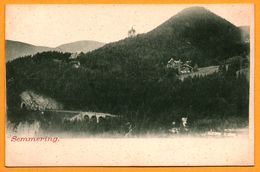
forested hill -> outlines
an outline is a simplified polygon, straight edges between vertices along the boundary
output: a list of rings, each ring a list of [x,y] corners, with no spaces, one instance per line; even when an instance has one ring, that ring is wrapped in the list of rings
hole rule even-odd
[[[249,84],[244,76],[236,73],[241,69],[241,60],[247,52],[240,43],[240,33],[237,27],[203,8],[195,7],[184,10],[147,34],[139,35],[106,45],[89,53],[81,53],[76,59],[70,60],[71,53],[53,52],[47,52],[16,59],[6,64],[7,102],[8,108],[20,107],[19,95],[26,90],[31,90],[35,92],[52,98],[63,104],[65,109],[71,109],[89,111],[105,112],[122,115],[138,121],[142,124],[152,122],[169,121],[184,114],[189,114],[189,118],[222,118],[230,116],[248,117]],[[220,65],[219,72],[203,77],[188,78],[183,81],[179,80],[176,71],[166,68],[167,61],[174,56],[189,59],[200,67],[223,63],[224,59],[234,57],[227,70],[226,66]],[[75,67],[75,63],[80,62],[80,66]]]
[[[246,50],[245,45],[241,43],[241,33],[239,28],[224,19],[201,7],[191,7],[180,12],[153,30],[145,34],[140,34],[133,38],[126,38],[117,42],[111,43],[93,52],[89,53],[82,57],[82,62],[90,58],[97,58],[101,60],[110,59],[116,59],[120,61],[123,61],[130,58],[139,58],[148,59],[155,62],[157,64],[165,64],[170,58],[174,57],[177,59],[187,60],[186,59],[192,60],[193,66],[196,62],[200,67],[204,66],[215,65],[230,57],[243,54]]]
[[[35,53],[46,51],[51,51],[52,48],[48,47],[41,46],[37,46],[30,44],[22,42],[9,40],[6,40],[5,43],[5,57],[6,61],[10,61],[23,56],[37,54]]]
[[[96,49],[101,47],[105,44],[97,41],[85,40],[68,43],[60,45],[56,47],[34,46],[36,45],[34,45],[22,42],[9,40],[5,40],[5,55],[6,61],[10,61],[23,56],[33,55],[37,53],[49,51],[57,51],[74,53],[77,52],[83,52],[85,53]]]

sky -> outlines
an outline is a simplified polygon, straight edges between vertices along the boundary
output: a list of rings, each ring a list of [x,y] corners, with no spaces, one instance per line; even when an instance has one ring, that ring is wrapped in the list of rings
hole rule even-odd
[[[196,5],[163,5],[159,5],[6,5],[6,22],[5,35],[6,39],[24,42],[40,46],[44,46],[55,47],[65,43],[82,40],[90,40],[108,43],[120,40],[125,38],[129,29],[133,26],[138,33],[145,33],[155,28],[185,8],[192,6],[202,6],[232,23],[237,26],[251,25],[252,27],[253,22],[254,6],[251,4],[218,4],[206,5],[202,4]]]

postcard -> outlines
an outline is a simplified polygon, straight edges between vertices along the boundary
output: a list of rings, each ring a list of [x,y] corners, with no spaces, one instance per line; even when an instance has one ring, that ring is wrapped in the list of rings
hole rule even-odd
[[[6,141],[5,154],[6,166],[12,167],[23,166],[227,166],[254,166],[254,4],[104,4],[36,4],[18,5],[6,5],[5,34],[6,90]]]

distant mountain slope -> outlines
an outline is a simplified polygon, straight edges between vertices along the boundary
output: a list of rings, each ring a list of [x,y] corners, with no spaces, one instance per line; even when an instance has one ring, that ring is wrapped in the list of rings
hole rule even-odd
[[[155,60],[157,64],[165,64],[172,57],[185,60],[187,59],[192,60],[193,63],[197,63],[199,67],[204,66],[215,65],[227,58],[239,54],[243,53],[243,48],[241,44],[241,40],[240,29],[231,23],[206,9],[201,7],[191,7],[180,12],[153,30],[145,34],[140,34],[133,38],[127,38],[123,40],[109,44],[93,52],[86,54],[86,58],[92,56],[96,58],[117,58],[120,60],[138,57],[145,59]],[[82,61],[84,61],[84,57],[82,57]]]
[[[94,41],[90,41],[84,40],[82,41],[78,41],[66,44],[61,45],[55,48],[56,50],[60,50],[64,52],[86,52],[84,53],[91,51],[92,51],[101,47],[106,44],[100,42]]]
[[[242,40],[246,43],[250,42],[250,27],[248,26],[240,26],[239,28],[241,32],[241,36]]]
[[[41,46],[37,46],[30,44],[17,41],[7,40],[5,42],[6,61],[9,61],[14,59],[20,57],[28,55],[34,55],[34,54],[46,51],[53,51],[72,52],[70,53],[77,52],[85,52],[85,53],[96,49],[101,47],[105,44],[104,43],[93,41],[79,41],[61,45],[55,48]]]
[[[49,47],[37,46],[31,44],[15,41],[10,40],[6,40],[5,43],[5,53],[6,61],[9,61],[15,59],[15,58],[34,54],[38,52],[49,51],[53,49]]]

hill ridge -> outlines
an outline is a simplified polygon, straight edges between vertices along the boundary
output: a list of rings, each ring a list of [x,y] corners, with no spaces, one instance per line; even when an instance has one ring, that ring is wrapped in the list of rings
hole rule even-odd
[[[7,39],[6,41],[5,39],[6,61],[8,61],[13,60],[19,57],[27,56],[28,55],[34,55],[34,54],[46,51],[53,51],[72,52],[70,53],[79,52],[85,52],[85,53],[101,47],[105,44],[104,43],[96,41],[86,40],[75,41],[73,42],[62,44],[58,46],[55,47],[41,46],[36,45],[20,41],[11,40]]]

